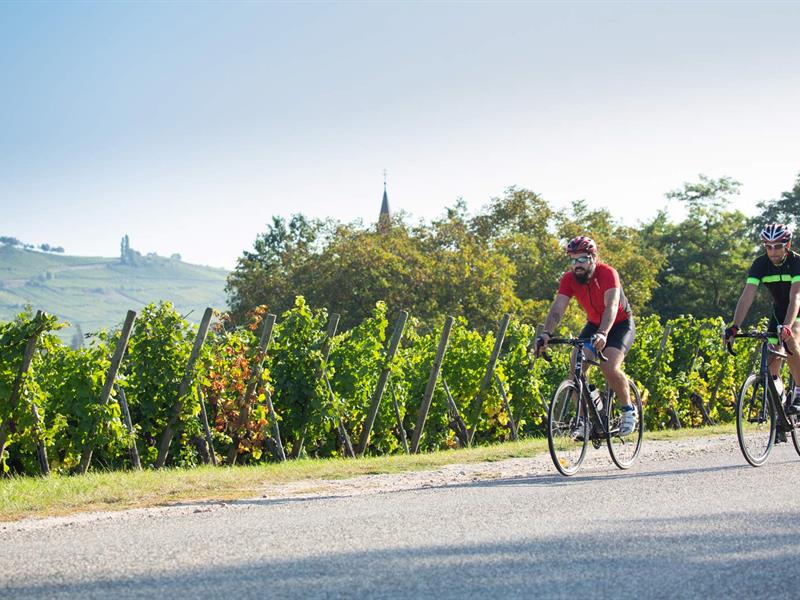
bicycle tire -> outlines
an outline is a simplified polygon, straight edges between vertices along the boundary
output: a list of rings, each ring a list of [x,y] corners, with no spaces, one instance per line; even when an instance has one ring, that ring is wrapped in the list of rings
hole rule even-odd
[[[628,379],[629,384],[630,396],[638,415],[638,422],[634,431],[628,436],[619,436],[619,424],[621,416],[621,406],[614,393],[609,388],[607,409],[608,413],[608,427],[607,444],[612,460],[617,467],[624,470],[630,468],[636,461],[640,453],[643,441],[644,427],[644,416],[640,393],[632,380]]]
[[[790,422],[793,426],[791,432],[792,443],[797,454],[800,455],[800,416],[796,415],[793,415],[788,417]],[[792,395],[794,391],[794,381],[790,372],[787,387],[787,394]]]
[[[790,421],[793,425],[791,432],[792,441],[794,448],[798,455],[800,455],[800,432],[797,427],[800,427],[800,419],[796,416],[790,417]]]
[[[752,374],[745,381],[737,398],[736,411],[736,417],[737,437],[740,448],[747,462],[755,467],[763,465],[766,461],[773,447],[775,441],[777,420],[773,404],[769,401],[768,392],[760,376]]]
[[[587,435],[582,441],[577,441],[572,438],[572,432],[577,423],[579,414],[588,415],[585,399],[579,398],[577,385],[570,380],[564,380],[558,387],[549,406],[547,435],[550,454],[556,468],[564,476],[574,475],[579,469],[585,457],[589,440]]]

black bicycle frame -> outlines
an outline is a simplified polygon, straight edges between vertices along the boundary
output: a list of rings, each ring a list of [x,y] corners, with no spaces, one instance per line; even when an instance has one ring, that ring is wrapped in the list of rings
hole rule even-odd
[[[738,338],[743,338],[756,339],[761,341],[761,349],[760,366],[758,376],[764,388],[764,393],[767,394],[767,399],[774,408],[777,419],[777,426],[779,431],[791,431],[793,425],[786,414],[784,404],[780,401],[781,396],[776,387],[768,367],[769,355],[784,359],[788,356],[771,348],[770,349],[769,334],[762,332],[748,332],[735,335]],[[727,345],[728,352],[735,356],[736,354],[732,348],[730,341]],[[790,392],[789,385],[786,389]],[[792,379],[790,375],[790,384]],[[786,397],[790,397],[788,393]]]
[[[604,406],[605,410],[601,413],[592,400],[589,393],[589,388],[583,370],[584,361],[591,365],[599,366],[598,362],[584,357],[583,352],[584,345],[591,343],[592,339],[582,338],[551,338],[547,344],[559,344],[570,345],[577,349],[575,364],[573,374],[574,381],[578,389],[579,399],[584,399],[583,404],[589,407],[590,417],[596,428],[595,431],[600,433],[604,436],[608,435],[608,397],[604,397]],[[608,359],[600,351],[596,351],[598,358],[604,362]],[[545,353],[543,356],[547,361],[551,360]]]

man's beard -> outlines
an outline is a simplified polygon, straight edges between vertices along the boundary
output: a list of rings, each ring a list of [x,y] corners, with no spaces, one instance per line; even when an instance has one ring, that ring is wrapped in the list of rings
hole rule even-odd
[[[581,272],[575,271],[573,273],[577,281],[582,284],[587,284],[591,276],[591,272],[585,271]]]

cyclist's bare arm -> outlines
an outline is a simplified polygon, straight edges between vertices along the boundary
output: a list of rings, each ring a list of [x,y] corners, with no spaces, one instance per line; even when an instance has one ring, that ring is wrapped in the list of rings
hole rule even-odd
[[[548,314],[543,327],[544,331],[552,334],[563,316],[571,298],[562,294],[557,294]]]
[[[604,297],[605,308],[597,331],[606,337],[613,324],[618,311],[621,294],[621,288],[616,287],[605,290]]]
[[[733,325],[741,327],[757,294],[757,285],[750,283],[746,283],[736,306],[733,321]]]

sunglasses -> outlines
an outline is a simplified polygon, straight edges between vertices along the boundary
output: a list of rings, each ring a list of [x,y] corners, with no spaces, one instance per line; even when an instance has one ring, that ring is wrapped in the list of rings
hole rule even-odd
[[[591,261],[591,257],[587,256],[579,256],[581,257],[573,258],[569,258],[569,262],[573,265],[578,264],[584,264]]]
[[[782,249],[786,247],[786,243],[777,243],[773,244],[765,243],[764,245],[767,250],[778,250]]]

